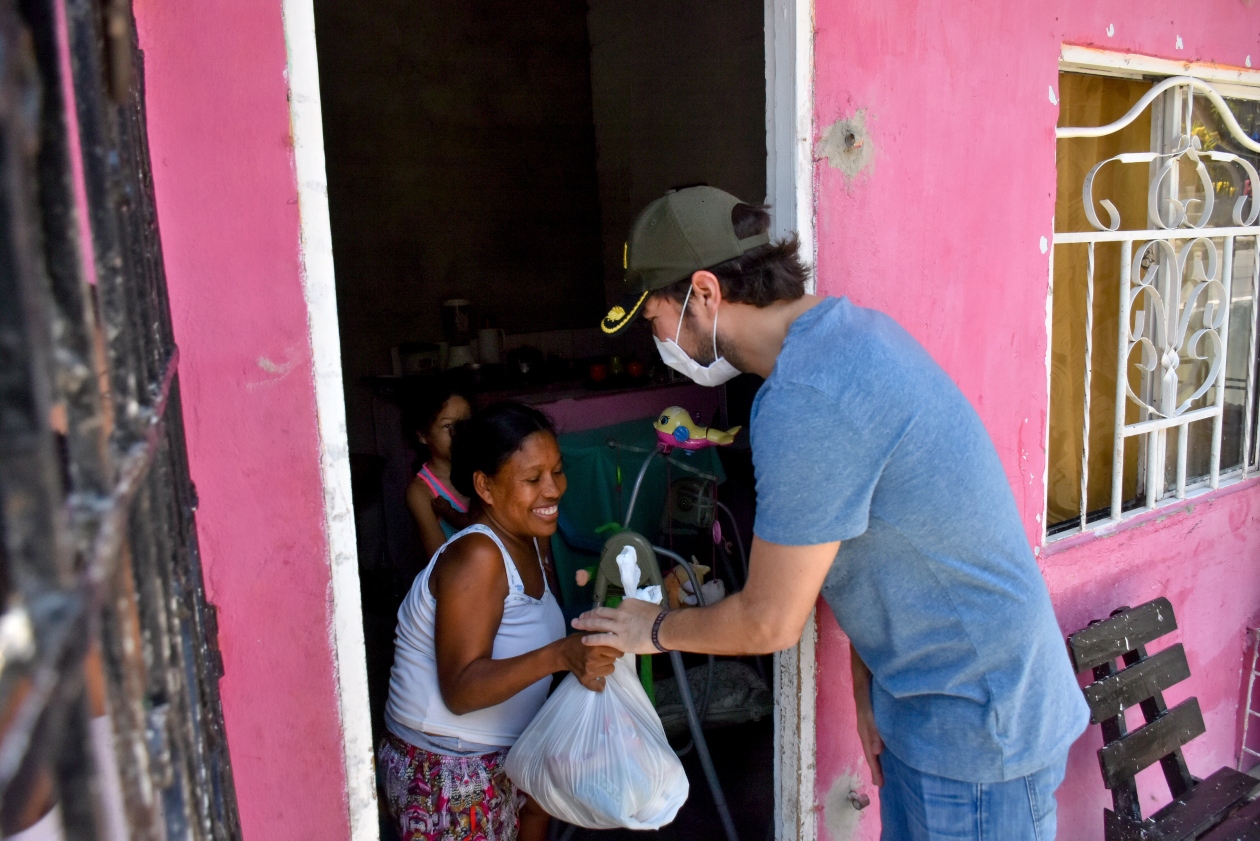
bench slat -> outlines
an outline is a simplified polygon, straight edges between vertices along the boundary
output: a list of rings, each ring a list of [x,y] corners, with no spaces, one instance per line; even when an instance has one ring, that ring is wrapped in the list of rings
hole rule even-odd
[[[1097,724],[1104,720],[1120,714],[1124,710],[1135,706],[1177,683],[1191,676],[1182,643],[1177,643],[1118,673],[1088,685],[1083,690],[1091,711],[1091,724]]]
[[[1253,801],[1231,816],[1207,834],[1201,837],[1201,841],[1257,841],[1260,837],[1260,800]]]
[[[1181,841],[1188,838],[1195,838],[1209,828],[1217,824],[1228,812],[1260,786],[1260,780],[1228,767],[1223,767],[1199,783],[1187,794],[1177,798],[1151,816],[1151,821],[1155,827],[1151,834],[1153,841]]]
[[[1176,629],[1177,625],[1171,604],[1167,598],[1161,597],[1130,609],[1119,615],[1081,630],[1069,637],[1069,649],[1074,668],[1078,673],[1102,664]]]
[[[1131,778],[1143,769],[1205,732],[1205,727],[1197,698],[1189,698],[1160,717],[1099,750],[1098,755],[1105,787],[1110,790]]]

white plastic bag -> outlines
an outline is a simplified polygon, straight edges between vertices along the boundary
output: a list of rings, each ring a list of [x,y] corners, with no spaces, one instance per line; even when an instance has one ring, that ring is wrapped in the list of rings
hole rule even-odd
[[[667,741],[660,721],[627,658],[618,659],[602,693],[588,690],[571,674],[565,678],[518,740],[506,758],[505,769],[512,781],[535,799],[547,813],[566,822],[589,829],[657,829],[671,822],[689,794],[689,784],[682,765]]]
[[[636,548],[631,545],[626,545],[621,550],[616,558],[616,562],[620,575],[623,589],[626,598],[632,598],[656,604],[660,604],[662,600],[662,592],[660,584],[641,588],[637,587],[641,580],[641,569],[638,564]]]

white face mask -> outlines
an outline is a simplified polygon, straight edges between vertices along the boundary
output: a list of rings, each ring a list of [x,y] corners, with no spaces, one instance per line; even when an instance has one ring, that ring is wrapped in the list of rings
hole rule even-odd
[[[698,384],[711,387],[718,386],[738,376],[740,372],[723,356],[718,355],[716,344],[716,333],[717,323],[716,312],[713,328],[713,345],[715,361],[706,367],[702,365],[688,355],[677,343],[691,292],[690,287],[684,301],[675,338],[662,341],[653,334],[653,339],[663,361],[666,365],[688,377]]]

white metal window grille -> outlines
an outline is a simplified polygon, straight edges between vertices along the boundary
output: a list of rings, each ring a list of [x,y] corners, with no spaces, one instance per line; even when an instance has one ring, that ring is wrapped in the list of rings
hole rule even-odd
[[[1063,259],[1067,248],[1087,250],[1084,360],[1080,447],[1080,501],[1077,515],[1053,524],[1047,510],[1048,534],[1053,537],[1116,523],[1128,515],[1244,478],[1257,469],[1256,399],[1257,291],[1260,287],[1260,206],[1255,197],[1260,124],[1245,132],[1226,99],[1209,83],[1193,76],[1174,76],[1153,84],[1122,118],[1101,127],[1058,127],[1056,139],[1101,138],[1118,133],[1150,112],[1151,147],[1107,156],[1092,165],[1079,188],[1088,230],[1054,233],[1054,260]],[[1091,480],[1099,481],[1100,454],[1091,451],[1091,381],[1098,356],[1095,297],[1116,296],[1119,302],[1115,354],[1114,430],[1111,438],[1109,503],[1091,508]],[[1095,193],[1100,174],[1110,167],[1146,167],[1145,218],[1122,218],[1114,197]],[[1222,469],[1222,438],[1228,414],[1234,441],[1241,421],[1241,453]],[[1099,264],[1103,244],[1118,244],[1118,262]],[[1116,246],[1110,245],[1107,259],[1115,260]],[[1230,336],[1231,326],[1245,334]]]

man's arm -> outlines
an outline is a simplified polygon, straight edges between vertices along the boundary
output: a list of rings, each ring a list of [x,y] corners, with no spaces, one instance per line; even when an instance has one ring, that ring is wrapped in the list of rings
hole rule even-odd
[[[879,756],[883,751],[884,745],[875,723],[871,698],[871,672],[850,643],[851,657],[851,670],[858,732],[865,756],[872,775],[872,780],[879,788],[884,784],[881,762]]]
[[[764,654],[788,648],[797,643],[840,545],[836,542],[806,546],[789,546],[770,543],[754,537],[749,564],[749,578],[743,589],[713,606],[673,611],[663,620],[657,637],[666,649],[712,654],[733,655]],[[583,639],[589,645],[605,645],[638,654],[657,653],[651,639],[651,628],[661,610],[659,606],[628,598],[617,608],[596,608],[573,621],[574,628],[592,633]]]

